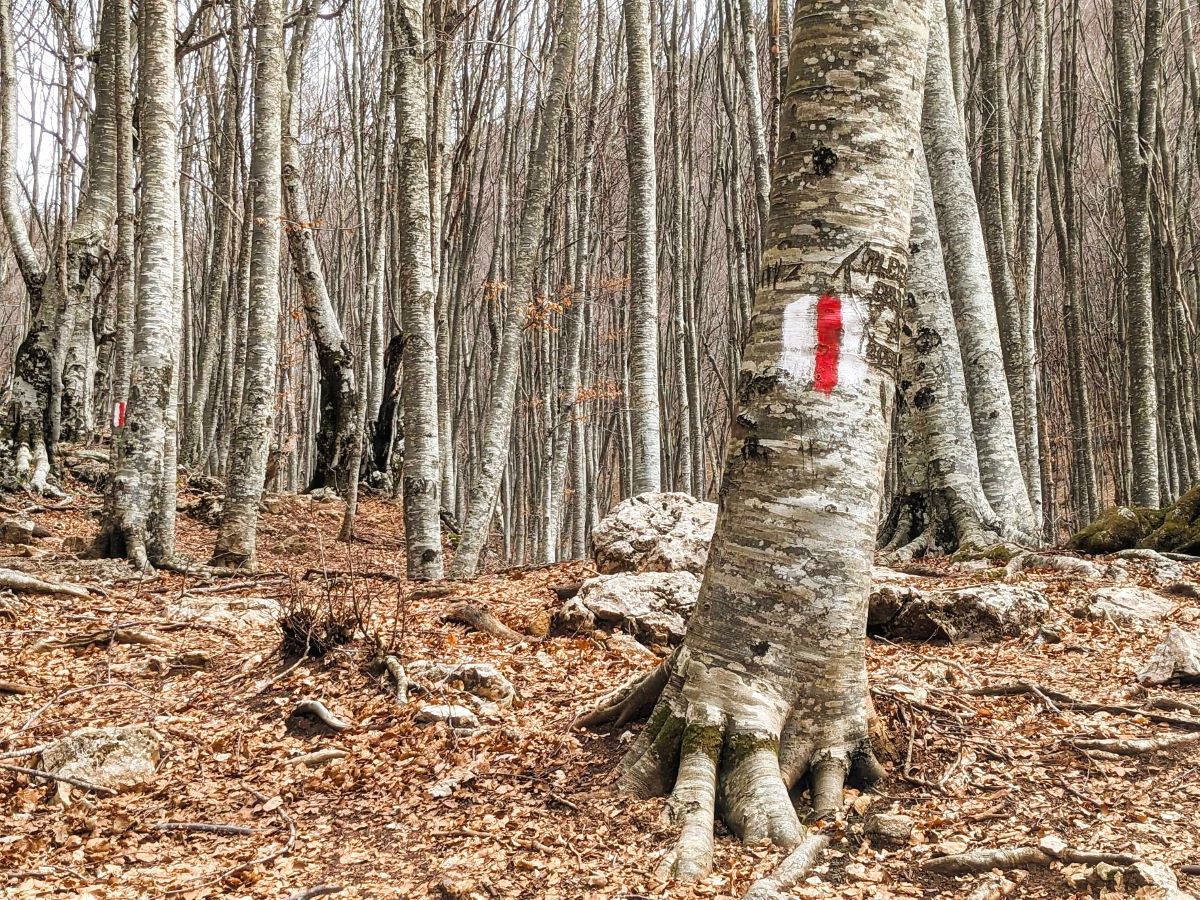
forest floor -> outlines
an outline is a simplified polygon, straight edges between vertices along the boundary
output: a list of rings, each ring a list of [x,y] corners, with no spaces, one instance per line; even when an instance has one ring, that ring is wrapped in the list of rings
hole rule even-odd
[[[781,859],[780,850],[744,846],[719,829],[712,877],[689,888],[655,881],[655,866],[674,841],[662,800],[634,801],[613,791],[612,773],[632,735],[571,731],[575,714],[654,659],[599,635],[545,636],[557,587],[590,574],[587,562],[495,573],[433,591],[403,581],[401,515],[389,501],[364,499],[353,548],[335,542],[342,503],[284,496],[262,518],[259,544],[264,578],[214,580],[163,574],[143,578],[121,563],[81,560],[63,550],[93,536],[100,500],[81,491],[69,508],[33,514],[52,534],[27,548],[4,544],[0,565],[95,588],[90,599],[22,594],[0,615],[0,680],[26,686],[28,694],[0,693],[0,755],[6,764],[35,764],[10,752],[54,740],[82,726],[150,724],[165,740],[157,772],[143,789],[56,808],[43,781],[0,769],[0,897],[284,897],[323,884],[343,887],[336,897],[563,898],[739,897]],[[1042,644],[1025,637],[987,645],[870,643],[869,660],[877,707],[891,732],[889,775],[874,794],[848,796],[847,820],[796,897],[964,897],[984,876],[930,877],[917,864],[937,853],[1028,845],[1049,834],[1081,849],[1126,852],[1175,865],[1200,863],[1200,745],[1129,758],[1086,756],[1071,744],[1080,737],[1149,736],[1171,730],[1142,716],[1074,710],[1036,695],[986,697],[967,694],[969,688],[1026,681],[1088,701],[1145,707],[1132,679],[1171,622],[1143,631],[1074,618],[1070,611],[1098,585],[1075,576],[1035,572],[1026,580],[1043,584],[1062,643]],[[365,669],[373,649],[362,639],[300,664],[281,657],[279,628],[271,622],[233,627],[172,619],[168,606],[197,587],[281,601],[352,608],[399,659],[492,662],[515,684],[514,706],[481,716],[484,727],[467,737],[414,721],[420,700],[398,707],[385,681]],[[460,598],[483,604],[528,639],[513,646],[440,618],[449,603]],[[882,850],[863,840],[862,813],[868,809],[912,815],[917,826],[906,847]],[[1057,863],[1022,880],[1015,897],[1077,897]],[[352,726],[334,734],[288,714],[304,698],[318,699]],[[213,546],[213,530],[181,513],[180,550],[202,560]],[[998,570],[963,571],[944,563],[916,583],[947,585],[996,580]],[[165,821],[248,826],[249,835],[156,830]],[[348,755],[319,767],[286,764],[296,754],[333,747]],[[1152,693],[1200,702],[1198,690],[1163,688]],[[1180,602],[1177,623],[1197,612],[1195,600]],[[1182,889],[1200,892],[1200,878],[1180,876]],[[15,510],[33,502],[11,495],[0,500]],[[153,644],[111,639],[133,633]],[[464,702],[448,687],[444,702]]]

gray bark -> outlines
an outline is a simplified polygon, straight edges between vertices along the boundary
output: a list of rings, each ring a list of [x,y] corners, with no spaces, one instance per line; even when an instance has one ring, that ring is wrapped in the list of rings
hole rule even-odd
[[[256,565],[256,542],[259,499],[264,487],[275,406],[278,319],[280,310],[279,278],[281,194],[282,101],[284,76],[282,0],[257,0],[255,7],[255,101],[250,176],[253,199],[253,214],[244,379],[240,408],[230,450],[225,504],[213,559],[214,564],[253,569]]]

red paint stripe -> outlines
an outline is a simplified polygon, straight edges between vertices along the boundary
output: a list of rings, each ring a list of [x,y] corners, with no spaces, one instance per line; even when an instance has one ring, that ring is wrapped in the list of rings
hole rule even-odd
[[[841,299],[826,292],[818,300],[816,318],[817,340],[813,381],[814,389],[826,394],[831,393],[838,381],[838,367],[841,341],[843,332],[843,322],[841,310]]]

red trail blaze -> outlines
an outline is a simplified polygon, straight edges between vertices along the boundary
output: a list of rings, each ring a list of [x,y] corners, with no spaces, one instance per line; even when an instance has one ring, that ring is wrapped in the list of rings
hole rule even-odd
[[[817,335],[813,381],[813,389],[829,395],[838,382],[838,368],[840,348],[843,331],[843,322],[841,310],[841,299],[826,292],[818,299],[816,315],[816,327]]]

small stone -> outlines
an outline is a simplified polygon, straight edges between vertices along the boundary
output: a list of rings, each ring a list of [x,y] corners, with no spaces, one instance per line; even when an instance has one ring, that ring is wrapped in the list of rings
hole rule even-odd
[[[198,621],[213,624],[229,625],[272,626],[278,621],[282,609],[276,600],[265,597],[228,594],[184,594],[168,600],[166,611],[169,618],[184,621]]]
[[[479,720],[472,711],[463,706],[451,704],[428,705],[421,708],[416,715],[417,724],[434,724],[441,723],[455,729],[473,730],[479,727]]]
[[[568,602],[573,605],[576,601],[590,612],[597,624],[626,630],[647,643],[677,643],[683,638],[687,619],[695,605],[700,586],[699,580],[689,571],[650,572],[596,576],[583,581],[578,597]]]
[[[1049,604],[1042,593],[1030,587],[1001,584],[983,584],[974,586],[932,591],[905,605],[887,630],[888,634],[920,641],[943,639],[956,642],[997,641],[1007,637],[1019,636],[1032,626],[1040,624],[1049,612]]]
[[[595,617],[587,607],[580,601],[577,596],[566,601],[553,618],[553,628],[556,633],[566,635],[586,634],[595,628]]]
[[[1068,847],[1067,843],[1060,837],[1056,835],[1050,834],[1042,837],[1039,841],[1038,846],[1044,853],[1057,859],[1061,857]]]
[[[1156,889],[1165,900],[1186,900],[1191,896],[1179,889],[1177,878],[1169,866],[1161,862],[1140,861],[1131,865],[1124,870],[1124,886],[1135,890],[1142,888]]]
[[[4,520],[0,525],[0,539],[7,543],[22,545],[28,545],[34,543],[34,538],[46,536],[50,533],[44,528],[39,529],[31,519],[24,517],[13,517]]]
[[[409,678],[421,682],[432,694],[447,686],[458,688],[483,700],[494,702],[505,707],[511,706],[515,695],[515,687],[492,663],[465,662],[461,663],[440,663],[427,660],[417,660],[408,664],[406,671]]]
[[[1053,627],[1046,625],[1041,625],[1034,643],[1052,645],[1061,644],[1063,639],[1058,630]]]
[[[864,824],[864,832],[872,839],[872,843],[881,846],[898,847],[907,845],[915,827],[915,820],[907,815],[897,814],[878,813],[868,817]]]

